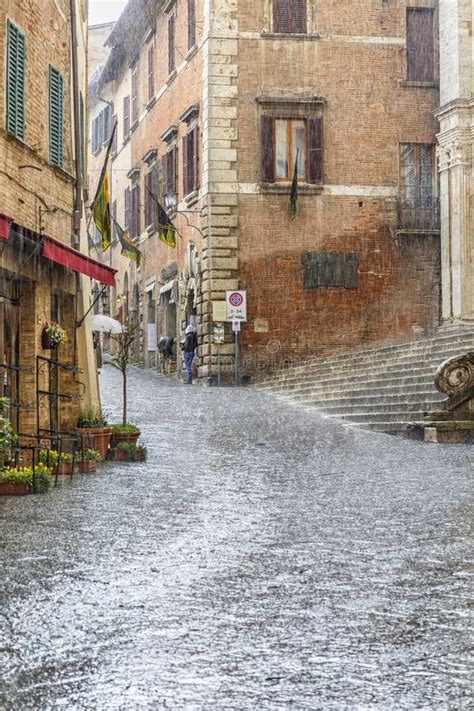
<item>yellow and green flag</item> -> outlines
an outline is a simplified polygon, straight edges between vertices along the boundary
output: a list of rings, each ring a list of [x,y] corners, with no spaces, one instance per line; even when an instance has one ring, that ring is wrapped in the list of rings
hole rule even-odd
[[[156,220],[155,224],[159,239],[171,248],[176,248],[176,229],[154,193],[147,187],[147,189],[153,201],[156,211]]]
[[[117,235],[122,247],[121,254],[126,257],[137,262],[137,266],[139,266],[141,257],[141,253],[137,246],[133,242],[129,235],[123,230],[116,220],[112,217],[113,222],[115,226]]]
[[[91,206],[92,215],[96,226],[102,237],[102,250],[106,251],[112,242],[111,227],[110,195],[107,168],[117,124],[115,123],[111,134],[99,180],[96,194],[93,202]]]

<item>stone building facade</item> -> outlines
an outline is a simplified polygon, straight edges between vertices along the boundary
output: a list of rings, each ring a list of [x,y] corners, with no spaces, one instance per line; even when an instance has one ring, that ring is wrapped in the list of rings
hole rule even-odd
[[[84,203],[86,89],[87,9],[84,1],[51,0],[42,3],[5,0],[0,11],[0,373],[0,394],[10,396],[13,422],[19,432],[46,435],[73,428],[81,408],[86,404],[97,404],[99,399],[91,330],[83,318],[91,301],[91,276],[113,282],[113,272],[87,256]],[[44,328],[55,322],[66,332],[67,341],[54,348],[45,341]]]
[[[444,323],[473,323],[474,319],[474,34],[474,6],[471,0],[440,0],[440,105],[437,115],[440,125],[438,136],[438,155],[440,178],[442,263],[442,314]]]
[[[130,113],[130,191],[135,190],[133,231],[145,257],[137,274],[143,363],[155,366],[153,339],[162,335],[179,335],[189,319],[196,322],[199,336],[198,373],[205,383],[215,381],[218,350],[213,342],[213,304],[225,299],[226,290],[247,289],[248,318],[239,337],[240,375],[248,380],[290,362],[370,345],[419,338],[436,330],[441,322],[440,192],[436,158],[440,74],[449,76],[443,51],[439,56],[440,17],[437,0],[362,0],[350,3],[285,0],[143,0],[128,5],[108,40],[115,60],[130,74]],[[157,241],[144,182],[151,180],[181,234],[176,251]],[[219,349],[225,376],[233,371],[235,350],[230,323],[225,325],[226,341]],[[291,186],[297,157],[298,184],[296,210],[290,211]],[[196,131],[198,151],[189,152]],[[468,56],[467,45],[458,49],[463,58]],[[460,35],[467,42],[465,19]]]

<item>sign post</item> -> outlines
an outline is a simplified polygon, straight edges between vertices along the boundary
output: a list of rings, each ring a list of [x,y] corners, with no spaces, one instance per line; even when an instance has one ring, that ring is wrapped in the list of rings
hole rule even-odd
[[[232,290],[226,291],[226,301],[227,321],[231,321],[235,339],[235,353],[234,357],[235,371],[235,385],[237,386],[239,382],[239,350],[238,335],[241,329],[241,323],[247,322],[247,294],[246,290]]]
[[[219,388],[221,379],[221,372],[220,349],[220,345],[224,342],[225,338],[224,331],[224,323],[214,323],[214,330],[213,334],[214,342],[217,347],[217,384]]]

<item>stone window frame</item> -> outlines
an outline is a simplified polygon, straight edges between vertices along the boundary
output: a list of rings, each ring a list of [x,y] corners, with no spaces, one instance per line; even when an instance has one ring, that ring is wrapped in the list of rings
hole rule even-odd
[[[174,123],[165,129],[165,130],[160,136],[161,140],[166,144],[166,149],[160,160],[161,162],[160,197],[163,202],[168,187],[164,184],[168,182],[168,168],[169,154],[174,152],[174,183],[170,192],[172,194],[178,194],[178,161],[179,157],[178,140],[179,132],[178,125]],[[173,208],[167,208],[163,205],[171,215],[177,210],[177,205]]]
[[[321,118],[324,131],[325,105],[326,101],[323,97],[317,95],[310,97],[305,96],[279,97],[261,96],[257,98],[259,120],[262,116],[268,116],[274,119],[302,119]],[[261,174],[259,182],[261,192],[285,194],[291,191],[291,180],[280,180],[264,181]],[[324,138],[323,136],[322,171],[322,178],[316,181],[298,181],[298,190],[303,193],[316,194],[322,192],[324,180]],[[261,125],[259,121],[259,138],[258,142],[259,164],[262,165],[262,155],[263,145],[261,133]]]
[[[189,138],[194,132],[194,159],[195,163],[194,170],[195,175],[194,180],[194,186],[192,190],[186,191],[186,182],[189,178],[186,177],[183,163],[183,198],[188,208],[193,205],[198,201],[200,182],[199,178],[200,164],[200,128],[199,124],[200,108],[199,103],[194,103],[189,105],[183,113],[179,117],[179,121],[186,124],[186,132],[183,138],[183,143],[182,152],[184,161],[185,154],[188,150],[188,144]]]

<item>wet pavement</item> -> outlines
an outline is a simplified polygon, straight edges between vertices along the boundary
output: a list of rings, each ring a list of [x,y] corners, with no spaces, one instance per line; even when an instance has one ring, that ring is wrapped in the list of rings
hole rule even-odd
[[[139,424],[148,450],[148,463],[106,465],[99,474],[78,475],[45,496],[0,499],[0,709],[472,709],[468,650],[472,641],[469,618],[472,499],[473,447],[428,445],[350,429],[295,406],[249,390],[189,388],[161,378],[155,373],[131,370],[129,418]],[[117,422],[121,417],[120,375],[107,366],[102,373],[103,404]]]

